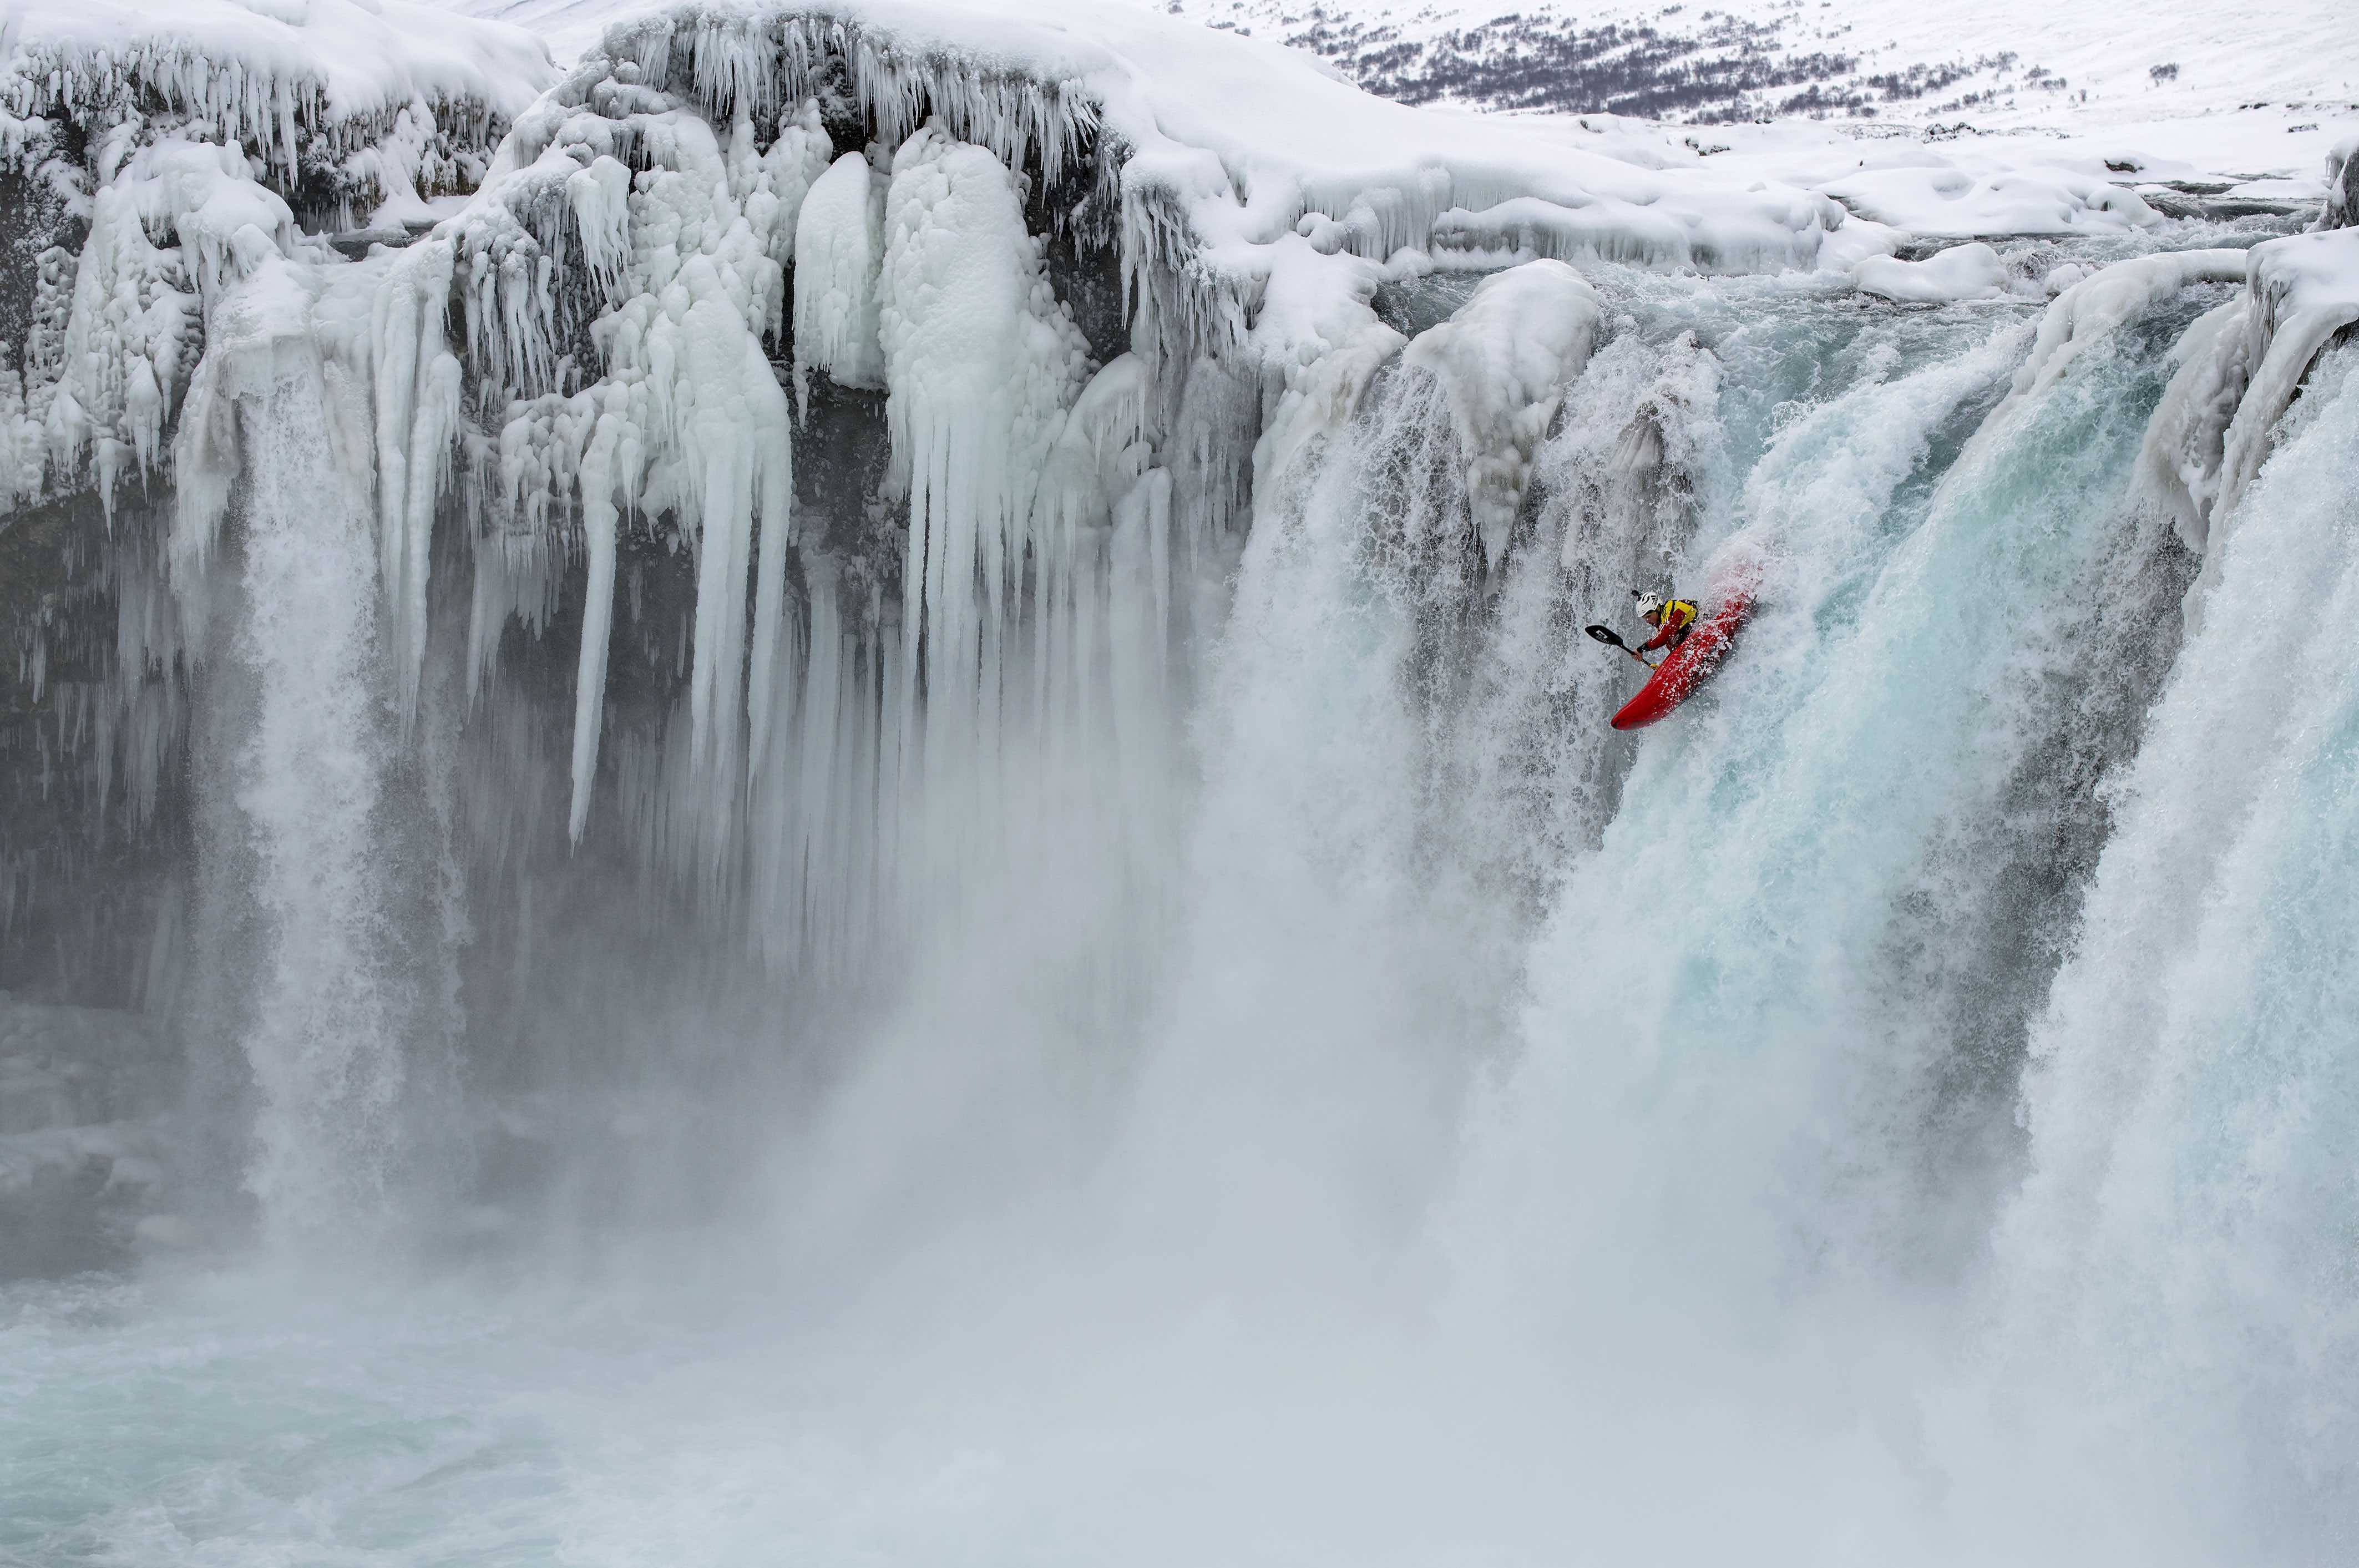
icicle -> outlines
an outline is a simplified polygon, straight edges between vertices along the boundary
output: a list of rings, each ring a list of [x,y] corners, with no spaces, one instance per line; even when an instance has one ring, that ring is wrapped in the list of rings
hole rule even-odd
[[[797,226],[794,320],[795,364],[799,385],[807,369],[816,369],[846,387],[880,388],[885,386],[885,365],[878,335],[878,281],[884,256],[885,181],[875,179],[864,156],[854,152],[836,160],[810,188]]]
[[[614,497],[614,452],[621,438],[620,419],[611,413],[601,419],[581,465],[582,523],[588,566],[575,691],[575,717],[571,758],[570,841],[578,845],[586,826],[602,731],[618,551],[619,515]]]
[[[1169,472],[1154,468],[1145,473],[1115,506],[1109,551],[1110,649],[1114,696],[1114,717],[1125,779],[1134,782],[1162,774],[1161,738],[1168,713],[1166,657],[1169,620],[1169,529],[1171,486]]]
[[[399,690],[398,710],[405,735],[414,716],[424,659],[431,539],[437,506],[449,478],[462,399],[461,365],[447,343],[442,327],[457,256],[451,241],[436,238],[408,250],[387,273],[373,305],[378,549],[389,650]]]
[[[999,705],[1010,583],[1021,562],[1034,489],[1086,367],[1086,343],[1048,286],[1012,175],[990,152],[927,128],[900,147],[886,203],[886,249],[880,289],[880,337],[886,366],[895,488],[908,496],[909,521],[903,634],[903,701],[914,707],[920,635],[925,654],[926,773],[937,777],[990,729]]]
[[[757,471],[757,513],[760,518],[759,555],[756,572],[748,713],[751,725],[748,768],[758,769],[766,752],[774,699],[775,669],[784,617],[788,549],[793,536],[791,455],[783,443],[775,453],[765,454]]]

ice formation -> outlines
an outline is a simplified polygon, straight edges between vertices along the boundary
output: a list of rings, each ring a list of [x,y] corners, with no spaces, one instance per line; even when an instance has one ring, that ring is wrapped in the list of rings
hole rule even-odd
[[[2336,143],[2327,159],[2327,193],[2317,226],[2321,230],[2359,226],[2359,133]]]
[[[2008,291],[2008,276],[2002,259],[1989,244],[1973,242],[1947,248],[1923,262],[1908,262],[1893,256],[1873,256],[1863,259],[1854,270],[1859,289],[1897,302],[1936,304],[1999,298]]]
[[[320,0],[292,23],[221,0],[198,0],[167,13],[44,1],[13,13],[0,60],[0,163],[18,197],[15,244],[35,256],[36,298],[20,343],[0,349],[0,506],[16,507],[93,485],[109,505],[125,474],[154,470],[201,353],[203,314],[225,280],[252,269],[261,245],[295,255],[299,223],[336,226],[425,215],[427,199],[472,187],[495,145],[548,73],[545,51],[525,35],[407,5]]]
[[[1466,463],[1465,487],[1484,560],[1494,568],[1504,560],[1508,539],[1529,482],[1533,452],[1549,429],[1567,386],[1587,364],[1602,325],[1602,308],[1594,289],[1561,261],[1536,261],[1488,277],[1448,322],[1419,336],[1405,354],[1404,364],[1433,374],[1446,387],[1461,449]]]
[[[168,28],[42,3],[10,38],[0,151],[47,225],[21,344],[0,357],[0,504],[19,509],[92,490],[110,514],[131,484],[173,489],[170,572],[182,621],[136,657],[143,672],[204,637],[214,541],[234,505],[260,387],[293,374],[315,389],[342,498],[371,522],[380,608],[372,634],[405,744],[419,745],[439,626],[461,638],[467,700],[492,701],[505,659],[576,616],[565,736],[566,837],[583,845],[602,821],[670,887],[762,907],[760,946],[785,964],[853,964],[969,864],[1015,800],[1046,826],[1082,797],[1089,831],[1121,837],[1143,792],[1168,787],[1185,646],[1217,623],[1243,537],[1345,429],[1395,360],[1443,397],[1483,570],[1506,560],[1538,446],[1606,329],[1583,261],[1701,272],[1817,270],[1890,299],[1942,304],[2017,291],[1988,244],[1896,260],[1903,228],[1919,234],[2122,230],[2158,221],[2129,191],[2060,167],[2017,176],[1883,167],[1810,185],[1762,180],[1530,122],[1439,120],[1360,94],[1287,52],[1126,11],[879,5],[685,6],[622,20],[560,81],[520,36],[345,0],[266,15],[210,0]],[[2149,484],[2199,543],[2209,514],[2248,480],[2294,385],[2339,325],[2335,234],[2253,251],[2249,303],[2190,336],[2150,440]],[[2051,307],[2012,401],[2049,386],[2084,343],[2189,283],[2246,278],[2244,253],[2190,253],[2129,260],[2076,282]],[[1376,291],[1440,266],[1492,271],[1451,319],[1410,342],[1374,308]],[[883,460],[858,505],[805,498],[799,445],[820,439],[831,476],[873,441]],[[1050,276],[1052,245],[1113,297],[1089,321]],[[614,682],[645,666],[679,690],[619,721]],[[646,594],[680,560],[688,608],[670,634]]]
[[[803,205],[797,227],[794,312],[795,363],[799,378],[815,370],[845,387],[881,389],[886,384],[878,317],[878,285],[884,256],[885,181],[876,178],[864,154],[846,153],[812,184]]]

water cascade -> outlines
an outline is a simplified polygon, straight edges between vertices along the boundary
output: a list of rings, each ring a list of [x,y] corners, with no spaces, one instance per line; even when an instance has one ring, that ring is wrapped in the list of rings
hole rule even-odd
[[[0,998],[0,1557],[13,1560],[1388,1562],[2318,1562],[2347,1556],[2359,1455],[2350,1033],[2359,662],[2288,625],[2289,584],[2321,627],[2353,615],[2359,229],[2159,215],[2103,186],[2084,231],[1974,252],[1975,298],[1919,304],[1893,232],[1805,191],[1728,185],[1693,224],[1634,165],[1435,159],[1367,178],[1270,172],[1166,97],[1129,31],[1018,30],[1004,55],[881,12],[754,8],[631,19],[544,93],[429,76],[235,90],[157,57],[45,54],[0,97],[0,174],[28,195],[0,375],[0,534],[24,703],[0,715],[0,964],[50,1002]],[[1639,672],[1580,633],[1647,586],[1712,600],[1748,583],[1760,606],[1712,685],[1655,730],[1610,729]]]

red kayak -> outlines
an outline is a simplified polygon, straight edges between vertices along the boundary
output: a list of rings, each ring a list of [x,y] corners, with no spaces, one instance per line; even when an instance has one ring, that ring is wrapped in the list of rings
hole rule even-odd
[[[1671,713],[1713,673],[1753,606],[1753,592],[1749,585],[1736,587],[1711,616],[1701,621],[1688,637],[1656,666],[1653,675],[1610,721],[1616,730],[1629,730],[1653,724]]]

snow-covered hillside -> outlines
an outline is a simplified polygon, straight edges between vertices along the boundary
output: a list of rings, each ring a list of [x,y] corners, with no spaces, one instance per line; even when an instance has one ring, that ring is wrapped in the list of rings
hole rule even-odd
[[[1300,5],[1280,0],[1162,0],[1170,11],[1315,49],[1374,89],[1411,101],[1449,100],[1498,107],[1613,110],[1658,117],[1712,121],[1821,114],[1920,121],[1961,118],[1987,126],[2184,114],[2257,102],[2332,112],[2359,105],[2359,31],[2336,0],[2258,0],[2169,10],[2104,5],[2058,5],[2037,0],[1722,0],[1715,5],[1623,0],[1509,8],[1492,0],[1379,0]]]
[[[2251,0],[2173,10],[2167,20],[2142,7],[2049,5],[2040,0],[1725,0],[1715,5],[1631,0],[1517,6],[1483,0],[1133,0],[1158,11],[1315,52],[1369,90],[1406,102],[1623,114],[1692,124],[1815,116],[1971,125],[1986,131],[2027,126],[2093,127],[2264,108],[2280,111],[2272,128],[2359,111],[2359,31],[2339,0]],[[593,43],[606,22],[635,8],[637,0],[450,0],[457,7],[531,27],[564,60]]]

